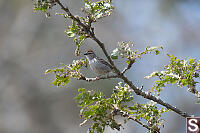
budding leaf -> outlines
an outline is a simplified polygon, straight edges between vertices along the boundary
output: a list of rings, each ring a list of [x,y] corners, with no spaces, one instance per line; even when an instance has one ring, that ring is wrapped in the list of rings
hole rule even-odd
[[[118,55],[112,54],[111,53],[111,57],[113,60],[118,59]]]
[[[155,54],[157,55],[161,53],[160,52],[159,50],[155,50]]]
[[[68,30],[64,32],[68,35],[67,36],[71,38],[75,36],[75,35],[72,31]]]
[[[59,85],[58,84],[58,80],[56,79],[51,83],[55,86]]]
[[[126,60],[126,62],[129,66],[130,63],[130,60]]]
[[[45,72],[45,74],[49,74],[50,73],[54,71],[51,69],[47,69]]]
[[[70,82],[70,76],[68,76],[65,78],[64,79],[63,81],[65,86],[66,85]]]

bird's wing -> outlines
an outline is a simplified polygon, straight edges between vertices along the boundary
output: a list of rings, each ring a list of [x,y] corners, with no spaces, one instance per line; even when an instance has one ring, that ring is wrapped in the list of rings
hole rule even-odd
[[[107,62],[105,60],[98,57],[97,56],[98,60],[99,60],[104,64],[108,66],[112,69],[114,68]]]

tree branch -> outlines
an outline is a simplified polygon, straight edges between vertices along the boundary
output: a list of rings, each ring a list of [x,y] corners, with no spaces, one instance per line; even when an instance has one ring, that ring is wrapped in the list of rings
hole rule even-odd
[[[77,22],[85,31],[87,34],[88,32],[89,37],[95,41],[100,47],[108,60],[111,65],[112,65],[115,72],[118,76],[120,78],[133,89],[136,94],[141,96],[147,99],[152,100],[157,103],[164,106],[169,109],[184,117],[191,117],[190,115],[185,112],[184,112],[177,108],[163,101],[159,98],[158,98],[139,89],[135,86],[133,84],[128,78],[124,76],[124,72],[129,69],[129,66],[127,69],[126,68],[122,74],[118,68],[114,65],[114,63],[109,55],[106,50],[105,47],[104,43],[99,40],[95,35],[93,31],[91,31],[91,30],[88,26],[84,24],[77,18],[73,15],[71,13],[67,7],[64,7],[60,1],[61,0],[56,0],[56,1],[61,8],[62,9],[66,12],[69,17],[70,18]]]
[[[114,108],[111,114],[112,114],[113,117],[118,115],[122,115],[120,116],[125,117],[136,122],[147,129],[150,130],[150,127],[149,126],[144,124],[139,120],[133,117],[130,116],[132,115],[130,115],[126,112],[121,110],[121,109]]]
[[[127,115],[129,114],[121,110],[119,110],[121,114],[123,117],[127,117],[127,118],[136,122],[141,125],[141,126],[146,128],[146,129],[150,130],[150,127],[149,126],[144,124],[139,120],[134,117],[131,117],[131,115]]]
[[[61,8],[62,9],[67,13],[68,17],[75,21],[82,27],[85,32],[91,34],[90,29],[90,27],[81,22],[79,18],[78,18],[73,15],[72,14],[69,10],[67,6],[66,7],[59,1],[61,0],[55,0],[55,3],[56,1]]]
[[[184,117],[191,117],[190,115],[185,112],[184,112],[177,108],[161,100],[161,99],[147,93],[142,91],[142,90],[139,89],[135,86],[133,84],[129,79],[128,81],[128,78],[124,76],[124,74],[119,71],[114,64],[111,58],[108,54],[106,50],[105,51],[105,47],[104,45],[100,40],[96,38],[95,34],[94,33],[92,37],[95,42],[96,40],[96,42],[102,49],[102,50],[110,63],[113,67],[115,71],[121,79],[123,79],[125,83],[126,83],[133,89],[136,94],[141,96],[147,99],[152,100],[155,102],[158,102],[156,103],[160,104],[173,111]]]
[[[96,81],[104,79],[110,79],[115,78],[119,78],[119,76],[118,75],[114,75],[105,77],[95,78],[88,78],[82,75],[81,78],[77,79],[80,80],[84,80],[89,82],[92,81]]]

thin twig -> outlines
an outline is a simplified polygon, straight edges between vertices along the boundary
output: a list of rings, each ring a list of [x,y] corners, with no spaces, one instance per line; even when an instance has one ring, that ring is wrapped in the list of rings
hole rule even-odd
[[[124,70],[120,73],[124,74],[127,70],[131,68],[134,62],[133,60],[130,60],[130,62],[126,68],[124,68]]]
[[[56,0],[56,1],[61,8],[62,9],[66,12],[69,17],[70,18],[77,22],[85,31],[87,34],[88,32],[89,37],[95,41],[100,47],[105,55],[109,62],[113,67],[114,71],[118,76],[120,78],[133,89],[136,94],[141,96],[147,99],[152,100],[157,103],[162,105],[171,110],[184,117],[191,117],[190,115],[185,112],[184,112],[177,108],[165,102],[159,98],[156,97],[139,89],[135,86],[133,84],[128,78],[124,76],[124,73],[121,73],[119,69],[118,70],[114,64],[114,63],[109,55],[106,50],[105,47],[104,43],[99,40],[87,25],[83,24],[80,20],[73,15],[71,13],[67,7],[64,7],[60,1],[61,0]],[[128,67],[127,70],[129,69]]]
[[[86,33],[91,34],[90,29],[90,27],[89,27],[80,21],[81,20],[73,15],[72,14],[69,10],[67,6],[66,8],[60,1],[61,0],[55,0],[55,3],[56,1],[61,8],[62,9],[67,13],[68,17],[77,22],[83,29]]]
[[[125,117],[136,122],[147,129],[150,130],[150,127],[149,126],[144,124],[139,120],[133,117],[126,112],[116,108],[115,107],[112,113],[113,116],[120,115],[123,117]]]
[[[96,81],[104,79],[118,78],[120,77],[117,75],[113,75],[111,76],[104,77],[94,78],[89,78],[82,76],[80,76],[82,77],[77,80],[84,80],[89,82],[92,81]]]

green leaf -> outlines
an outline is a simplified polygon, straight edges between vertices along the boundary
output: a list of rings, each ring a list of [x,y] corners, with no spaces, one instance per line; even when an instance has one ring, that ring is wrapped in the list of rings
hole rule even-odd
[[[174,84],[177,82],[177,79],[173,78],[171,78],[170,81],[173,85]]]
[[[45,72],[45,74],[49,74],[50,73],[55,71],[51,69],[47,69]]]
[[[183,79],[181,83],[182,86],[184,86],[188,85],[187,81],[189,81],[187,79]]]
[[[157,76],[161,73],[157,71],[156,71],[154,72],[149,75],[144,77],[146,79],[148,79],[152,77]]]
[[[155,54],[157,55],[161,53],[160,52],[159,50],[155,50]]]
[[[114,59],[118,59],[118,51],[119,53],[118,48],[117,48],[113,50],[111,54],[111,58]]]
[[[55,86],[59,85],[58,84],[58,80],[56,79],[51,83]]]
[[[67,36],[71,38],[75,36],[75,35],[72,31],[68,30],[64,32],[68,35]]]
[[[113,60],[118,59],[118,55],[112,54],[111,53],[111,57]]]
[[[126,63],[129,65],[131,61],[130,60],[126,60]]]
[[[194,59],[190,59],[189,62],[190,65],[192,65],[194,61]]]
[[[63,83],[64,81],[64,86],[68,84],[70,81],[70,76],[68,76],[64,78]]]
[[[163,47],[161,46],[156,46],[152,47],[147,47],[148,51],[151,51],[159,49],[163,49]]]

